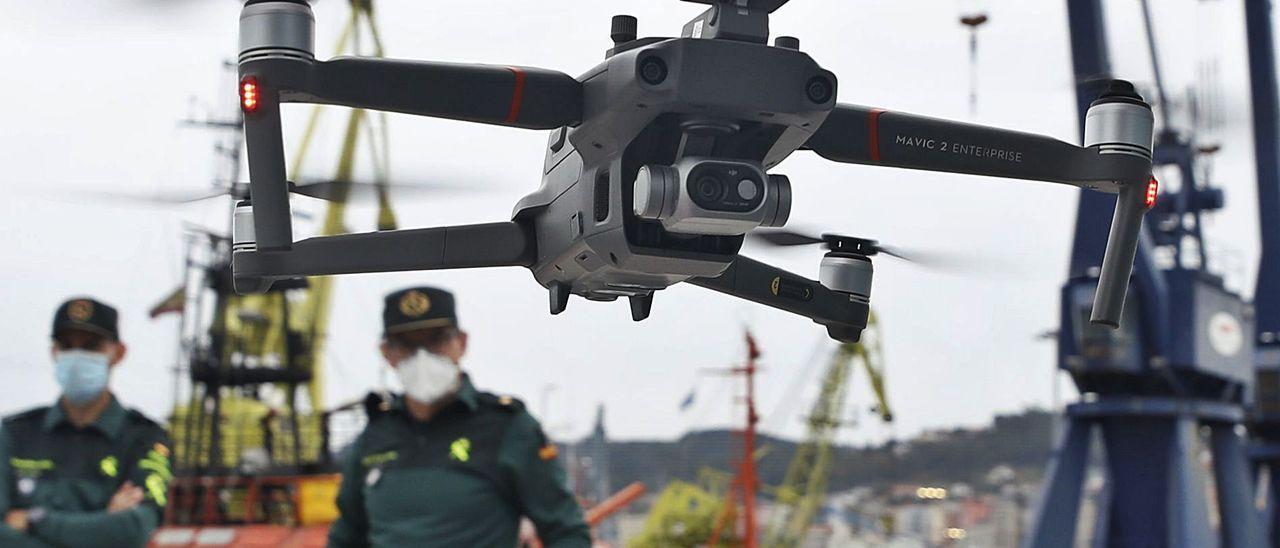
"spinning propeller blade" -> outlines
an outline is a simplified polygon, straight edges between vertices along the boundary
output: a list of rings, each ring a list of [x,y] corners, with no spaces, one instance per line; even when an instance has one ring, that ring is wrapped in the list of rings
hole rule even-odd
[[[783,229],[760,229],[750,233],[749,236],[767,244],[781,247],[819,244],[824,241],[822,238]]]
[[[114,190],[98,190],[75,188],[74,197],[67,200],[76,202],[97,201],[132,203],[147,205],[168,206],[188,204],[225,196],[238,200],[249,198],[249,182],[239,182],[218,190],[168,190],[144,193]],[[326,201],[347,203],[369,201],[377,198],[379,183],[354,181],[322,180],[302,183],[288,182],[289,192]],[[393,196],[408,198],[442,193],[475,192],[485,188],[468,187],[434,182],[418,184],[396,183],[382,183]],[[104,184],[83,186],[109,186]]]
[[[811,233],[782,229],[757,229],[746,235],[751,241],[774,247],[785,247],[826,244],[830,247],[834,243],[840,240],[856,242],[859,249],[869,255],[882,254],[926,268],[944,270],[968,269],[980,262],[970,256],[960,256],[947,253],[904,248],[897,246],[885,246],[874,240],[840,236],[832,234],[815,235]]]
[[[328,201],[363,201],[377,199],[378,186],[384,186],[391,195],[398,196],[419,196],[452,192],[475,192],[477,188],[451,185],[440,183],[372,183],[336,180],[325,180],[290,185],[289,189],[291,193]]]

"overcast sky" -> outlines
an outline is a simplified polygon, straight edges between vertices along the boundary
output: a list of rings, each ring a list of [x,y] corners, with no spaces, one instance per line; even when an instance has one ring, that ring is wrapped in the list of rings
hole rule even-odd
[[[159,419],[172,405],[171,372],[176,356],[177,318],[149,321],[145,311],[181,281],[182,224],[225,227],[228,204],[221,200],[173,209],[126,206],[77,195],[86,188],[135,192],[208,188],[214,164],[209,133],[177,127],[179,119],[234,100],[233,85],[219,66],[235,56],[238,3],[231,0],[0,0],[0,113],[0,188],[0,304],[0,414],[52,401],[56,392],[50,369],[48,329],[53,308],[68,295],[87,293],[119,306],[130,356],[112,379],[119,397]],[[1035,335],[1055,327],[1078,191],[1066,186],[832,164],[799,152],[774,170],[791,177],[795,196],[791,222],[907,246],[971,254],[989,265],[963,273],[932,272],[888,260],[878,261],[873,300],[882,324],[890,398],[899,420],[892,431],[867,420],[839,437],[846,443],[913,435],[924,429],[986,423],[994,414],[1050,404],[1055,349]],[[758,388],[768,430],[790,436],[803,434],[799,413],[808,406],[830,346],[822,328],[804,319],[682,284],[657,294],[651,319],[634,325],[625,302],[590,303],[575,297],[564,315],[548,316],[546,293],[524,269],[346,276],[338,280],[325,365],[328,404],[354,399],[378,384],[382,366],[376,353],[382,293],[411,284],[437,284],[457,292],[462,325],[472,334],[466,366],[481,387],[522,397],[558,438],[587,432],[596,403],[606,402],[608,428],[617,438],[674,437],[689,429],[730,424],[735,386],[699,372],[741,360],[743,327],[753,329],[765,353]],[[984,6],[992,18],[980,35],[978,122],[1045,134],[1078,143],[1064,1],[795,0],[772,18],[773,35],[798,35],[803,49],[841,78],[839,101],[968,120],[968,33],[956,22],[963,5]],[[439,1],[379,0],[377,6],[387,52],[392,57],[542,66],[580,75],[604,58],[611,14],[638,15],[641,35],[672,35],[703,7],[669,0]],[[1258,248],[1241,3],[1170,0],[1156,3],[1161,56],[1172,88],[1185,89],[1205,60],[1216,60],[1225,121],[1215,179],[1227,189],[1227,210],[1213,218],[1208,235],[1233,284],[1251,293]],[[411,227],[506,220],[516,199],[538,186],[546,133],[392,115],[390,120],[392,173],[398,181],[437,180],[488,185],[488,193],[397,203],[401,225]],[[1151,81],[1136,2],[1111,1],[1110,36],[1116,74],[1142,82]],[[345,20],[345,1],[323,0],[316,5],[318,56],[326,56]],[[821,252],[748,249],[744,253],[815,278]],[[305,171],[322,178],[336,161],[336,131],[330,131]],[[347,219],[353,232],[373,229],[373,209],[355,206]],[[853,407],[870,406],[866,378],[854,375]],[[286,130],[286,145],[302,131],[295,109]],[[677,404],[696,387],[698,404],[683,414]],[[299,199],[294,208],[319,213],[324,204]],[[806,389],[784,402],[789,384]]]

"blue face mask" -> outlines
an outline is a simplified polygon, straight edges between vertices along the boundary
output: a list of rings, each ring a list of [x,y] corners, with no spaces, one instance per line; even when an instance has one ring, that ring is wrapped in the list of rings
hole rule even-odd
[[[85,403],[98,396],[107,388],[108,380],[109,359],[105,353],[92,352],[83,350],[62,350],[57,352],[55,367],[56,379],[62,389],[62,393],[70,402],[78,404]]]

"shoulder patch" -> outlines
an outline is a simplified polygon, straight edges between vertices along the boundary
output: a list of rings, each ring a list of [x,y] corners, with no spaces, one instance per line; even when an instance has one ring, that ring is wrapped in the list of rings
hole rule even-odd
[[[8,424],[14,424],[34,421],[38,422],[44,419],[45,413],[49,410],[50,406],[41,406],[16,413],[3,418],[3,423]]]
[[[489,407],[493,407],[513,412],[522,411],[525,409],[524,403],[518,399],[508,395],[497,395],[486,392],[480,392],[478,395],[478,400],[481,404]]]
[[[539,449],[538,453],[540,460],[549,461],[555,459],[559,453],[557,446],[554,443],[548,442]]]

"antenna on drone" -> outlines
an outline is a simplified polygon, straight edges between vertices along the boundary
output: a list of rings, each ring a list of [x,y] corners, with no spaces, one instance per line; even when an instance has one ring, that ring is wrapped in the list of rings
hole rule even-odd
[[[962,11],[959,22],[969,28],[969,59],[970,79],[969,102],[969,112],[971,117],[976,115],[977,107],[977,79],[978,31],[981,26],[988,22],[989,18],[985,10],[978,9],[974,7]]]

